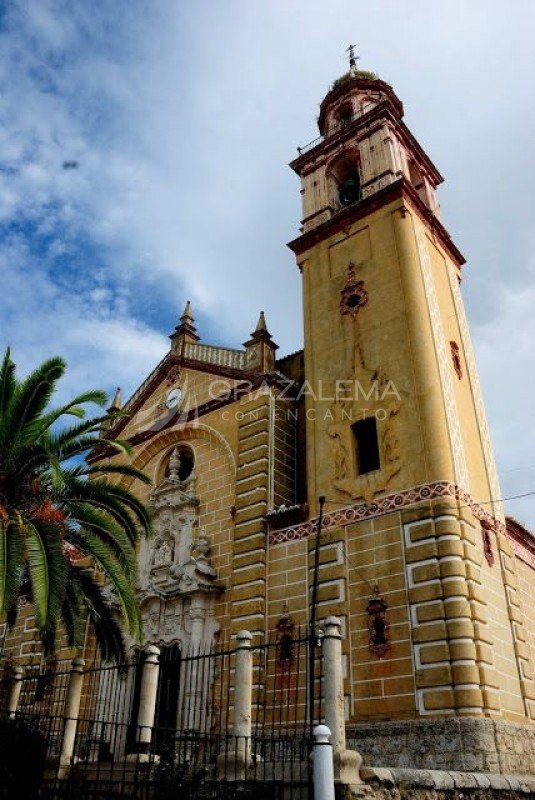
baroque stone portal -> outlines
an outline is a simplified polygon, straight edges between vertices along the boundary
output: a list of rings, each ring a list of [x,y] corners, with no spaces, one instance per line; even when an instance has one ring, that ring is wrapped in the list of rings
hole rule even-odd
[[[179,478],[181,459],[179,450],[175,448],[169,460],[169,474],[152,492],[150,499],[155,535],[151,540],[143,540],[139,559],[140,569],[138,596],[142,611],[146,643],[163,644],[178,643],[184,652],[210,646],[219,627],[214,615],[214,596],[224,589],[217,579],[217,574],[210,561],[210,543],[204,530],[198,524],[199,501],[195,491],[196,482],[195,469],[184,481]]]

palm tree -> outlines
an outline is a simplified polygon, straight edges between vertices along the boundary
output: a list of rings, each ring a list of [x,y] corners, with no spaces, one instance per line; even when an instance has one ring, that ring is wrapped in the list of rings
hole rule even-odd
[[[92,624],[100,651],[105,660],[122,658],[125,651],[123,629],[137,639],[141,631],[140,613],[135,599],[136,545],[141,535],[151,535],[151,523],[147,509],[132,493],[117,484],[122,476],[150,483],[148,478],[128,464],[90,465],[83,458],[97,446],[105,444],[127,455],[131,451],[125,442],[104,440],[101,432],[110,421],[109,413],[87,418],[84,406],[91,403],[104,407],[108,398],[102,391],[89,391],[52,410],[48,404],[66,368],[65,362],[58,357],[47,360],[23,380],[19,380],[8,348],[0,368],[0,615],[11,627],[16,619],[18,598],[23,578],[29,582],[34,610],[45,654],[53,653],[62,627],[70,647],[81,647],[87,617]],[[76,423],[67,424],[67,417],[79,418]]]

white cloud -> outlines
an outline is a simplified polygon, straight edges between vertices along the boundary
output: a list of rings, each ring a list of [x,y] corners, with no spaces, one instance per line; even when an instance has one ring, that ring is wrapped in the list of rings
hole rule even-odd
[[[255,3],[239,1],[183,3],[115,0],[72,4],[62,0],[42,0],[38,3],[13,3],[4,16],[0,63],[0,222],[7,230],[0,244],[2,338],[10,339],[24,366],[52,352],[66,353],[72,364],[72,383],[136,386],[167,347],[163,336],[189,296],[206,328],[231,345],[245,340],[262,307],[282,353],[296,349],[301,343],[300,277],[285,243],[297,235],[300,214],[298,181],[287,166],[297,146],[316,136],[314,117],[331,80],[345,69],[343,51],[349,39],[360,42],[363,66],[374,69],[393,82],[406,107],[406,122],[448,179],[441,195],[446,225],[469,258],[463,289],[473,328],[498,456],[508,493],[525,482],[523,466],[535,444],[530,415],[535,324],[529,312],[534,268],[529,259],[535,232],[528,211],[535,168],[531,77],[534,57],[531,39],[535,8],[526,3],[513,14],[499,2],[402,3],[384,0],[366,6],[346,0]],[[518,397],[513,413],[504,394],[504,375]],[[535,503],[528,502],[524,516],[535,522]],[[75,161],[78,167],[64,170],[63,163]]]
[[[23,374],[51,355],[61,354],[67,360],[68,370],[60,385],[63,400],[83,388],[105,388],[110,392],[115,384],[123,387],[126,396],[136,388],[141,376],[148,374],[163,356],[168,348],[166,338],[144,324],[123,314],[120,297],[114,301],[112,289],[94,289],[87,298],[73,289],[58,288],[45,274],[35,272],[29,255],[24,245],[16,241],[0,250],[0,273],[2,277],[2,291],[0,295],[0,316],[6,328],[15,337],[4,342],[11,345],[13,358]]]
[[[475,328],[478,360],[494,445],[497,456],[503,496],[508,497],[535,492],[535,470],[533,408],[532,396],[535,391],[535,380],[532,367],[533,357],[535,288],[533,285],[521,291],[503,290],[500,314],[491,321]],[[511,499],[507,504],[508,512],[520,519],[532,524],[535,519],[534,497]]]

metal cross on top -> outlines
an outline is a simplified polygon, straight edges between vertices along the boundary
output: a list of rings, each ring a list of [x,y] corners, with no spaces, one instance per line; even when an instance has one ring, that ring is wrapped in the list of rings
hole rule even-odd
[[[349,63],[350,69],[357,68],[357,61],[360,60],[360,56],[355,55],[356,44],[350,44],[346,50],[349,54]]]

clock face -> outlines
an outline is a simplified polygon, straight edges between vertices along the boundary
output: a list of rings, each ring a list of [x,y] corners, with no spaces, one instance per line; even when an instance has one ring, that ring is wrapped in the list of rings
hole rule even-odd
[[[182,398],[182,390],[178,387],[173,388],[175,389],[170,390],[166,397],[165,404],[166,408],[169,409],[176,408],[179,404]]]

